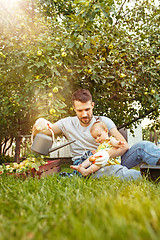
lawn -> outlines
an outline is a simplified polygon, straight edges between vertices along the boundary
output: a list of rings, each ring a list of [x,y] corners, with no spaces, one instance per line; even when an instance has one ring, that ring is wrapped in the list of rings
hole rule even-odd
[[[11,176],[0,176],[0,240],[8,239],[13,240],[29,240],[33,239],[42,240],[40,239],[50,240],[54,239],[58,240],[73,239],[77,240],[81,239],[85,240],[104,239],[124,240],[125,239],[137,240],[142,239],[146,240],[151,239],[160,240],[160,183],[156,184],[145,179],[138,181],[121,181],[117,178],[109,177],[103,177],[99,179],[86,179],[75,176],[71,178],[65,177],[61,177],[57,174],[41,179],[29,178],[25,180],[21,179],[16,179]]]

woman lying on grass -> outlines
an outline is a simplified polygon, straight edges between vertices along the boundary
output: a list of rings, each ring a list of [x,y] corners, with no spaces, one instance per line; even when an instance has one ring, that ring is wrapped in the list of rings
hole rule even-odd
[[[95,154],[91,156],[87,159],[81,164],[77,166],[75,165],[71,165],[70,168],[71,168],[78,171],[84,176],[90,175],[91,174],[97,171],[102,167],[110,165],[121,164],[121,157],[119,156],[109,159],[109,157],[108,150],[109,150],[114,147],[116,152],[116,149],[121,148],[123,148],[125,144],[123,141],[118,141],[113,137],[109,137],[108,135],[108,131],[107,127],[105,123],[101,121],[98,121],[94,123],[90,131],[92,136],[98,144],[99,143],[100,143],[99,147],[97,149]]]

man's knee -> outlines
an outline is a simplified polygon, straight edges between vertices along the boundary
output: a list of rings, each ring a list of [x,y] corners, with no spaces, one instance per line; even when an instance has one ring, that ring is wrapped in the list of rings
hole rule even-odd
[[[141,141],[135,144],[134,146],[136,146],[142,148],[147,147],[155,144],[149,141],[144,140],[142,141]]]

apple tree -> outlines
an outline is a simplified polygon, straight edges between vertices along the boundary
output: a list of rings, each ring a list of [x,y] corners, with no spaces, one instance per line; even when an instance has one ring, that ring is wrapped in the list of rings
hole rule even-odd
[[[62,37],[65,38],[65,48],[67,53],[66,62],[68,61],[71,74],[68,80],[71,85],[72,91],[78,88],[87,88],[92,92],[95,103],[95,113],[106,115],[114,120],[118,127],[126,127],[131,128],[133,124],[137,124],[139,120],[146,116],[152,119],[156,120],[159,115],[159,99],[160,101],[159,90],[160,85],[159,76],[159,63],[160,59],[159,46],[159,14],[157,1],[147,1],[149,0],[134,1],[92,0],[88,1],[84,0],[62,1],[49,1],[39,0],[40,5],[40,9],[47,19],[53,19],[55,14],[59,15],[59,20],[65,27],[65,32]]]
[[[159,46],[159,17],[157,1],[151,1],[143,0],[139,1],[103,0],[30,0],[24,1],[18,0],[6,8],[1,7],[0,36],[0,87],[0,118],[1,144],[8,140],[16,138],[19,145],[21,136],[30,133],[34,122],[39,117],[44,117],[53,122],[69,114],[73,114],[71,107],[71,93],[78,88],[87,88],[92,92],[95,103],[95,114],[107,115],[116,123],[119,128],[123,126],[130,128],[142,118],[146,116],[156,121],[159,114],[159,90],[160,86],[159,75],[159,63],[160,59]]]
[[[5,153],[7,149],[5,148],[7,140],[11,142],[15,139],[17,148],[16,149],[17,155],[19,155],[19,148],[22,136],[30,133],[34,122],[39,117],[44,117],[50,120],[54,121],[59,117],[66,112],[65,96],[67,97],[69,93],[69,84],[67,81],[67,77],[61,67],[66,56],[62,48],[62,44],[60,41],[60,35],[64,30],[63,26],[59,26],[59,24],[55,22],[53,26],[42,18],[38,16],[34,8],[34,4],[31,9],[30,1],[27,5],[16,8],[9,12],[11,19],[9,25],[1,23],[0,46],[0,67],[1,71],[0,76],[0,100],[0,129],[1,135],[0,139],[1,147],[1,152]],[[59,29],[58,33],[55,29]],[[63,95],[64,89],[66,93]]]

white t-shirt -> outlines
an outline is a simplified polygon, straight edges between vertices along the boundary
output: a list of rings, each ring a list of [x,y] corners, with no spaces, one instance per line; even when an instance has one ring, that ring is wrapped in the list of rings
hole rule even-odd
[[[97,118],[97,116],[93,116],[90,126],[84,127],[81,125],[79,120],[77,116],[74,117],[68,117],[60,120],[56,122],[56,123],[61,130],[63,134],[69,141],[76,140],[76,142],[75,142],[70,145],[71,147],[72,160],[74,161],[75,160],[81,156],[82,156],[86,151],[91,150],[89,151],[96,150],[99,145],[91,135],[90,130],[91,127],[96,120]],[[109,131],[113,128],[116,127],[113,121],[110,119],[104,116],[99,117],[99,120],[104,121]]]

